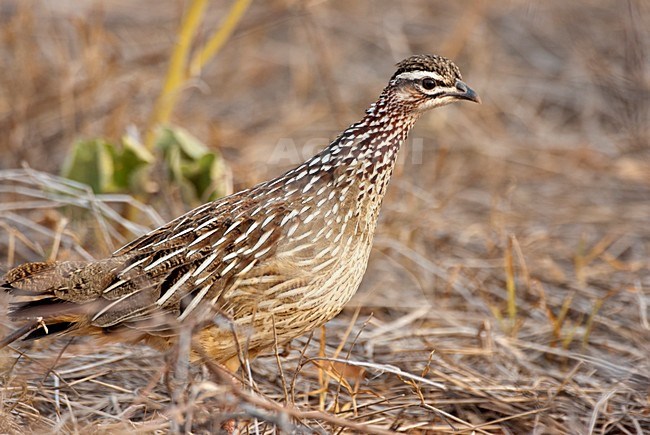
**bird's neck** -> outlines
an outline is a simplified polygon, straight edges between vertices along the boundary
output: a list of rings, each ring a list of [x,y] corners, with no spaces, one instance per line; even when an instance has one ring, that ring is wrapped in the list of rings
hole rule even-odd
[[[315,156],[310,160],[318,160],[329,159],[332,167],[338,168],[339,174],[347,173],[349,177],[341,177],[341,180],[356,180],[372,187],[374,191],[372,197],[380,202],[384,195],[395,165],[399,150],[406,139],[411,129],[419,117],[419,112],[408,110],[402,102],[398,101],[392,89],[386,88],[382,93],[379,99],[367,109],[363,119],[347,128],[341,135],[319,154]]]
[[[419,113],[405,109],[403,102],[398,101],[391,89],[387,87],[376,102],[368,108],[363,119],[347,128],[338,138],[320,152],[302,164],[276,179],[262,184],[265,190],[272,191],[282,188],[285,192],[285,198],[290,197],[297,192],[303,193],[294,206],[302,209],[305,203],[314,200],[318,205],[324,196],[331,200],[346,204],[356,216],[374,224],[396,162],[398,152],[412,127],[419,117]]]

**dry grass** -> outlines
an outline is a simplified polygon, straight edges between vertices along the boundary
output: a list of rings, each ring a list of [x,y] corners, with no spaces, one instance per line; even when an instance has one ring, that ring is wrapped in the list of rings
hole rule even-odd
[[[397,60],[415,52],[436,52],[452,57],[484,101],[483,106],[457,105],[422,118],[406,147],[385,204],[368,273],[357,298],[326,329],[294,341],[292,348],[252,361],[239,385],[209,364],[176,371],[174,406],[162,378],[166,358],[144,347],[103,346],[81,339],[38,343],[2,354],[0,432],[114,433],[119,432],[216,432],[224,420],[235,415],[247,423],[249,432],[420,433],[650,433],[650,101],[650,8],[643,1],[454,2],[430,1],[386,2],[254,2],[229,42],[199,78],[188,83],[173,120],[223,152],[232,165],[236,186],[243,187],[277,174],[355,120],[380,91]],[[127,197],[96,197],[86,190],[36,170],[12,170],[23,162],[40,171],[56,172],[74,137],[120,137],[130,124],[144,129],[162,83],[182,4],[114,1],[98,3],[49,2],[47,8],[11,1],[0,4],[0,132],[0,263],[4,269],[27,260],[99,257],[161,220],[154,211]],[[199,38],[208,39],[230,5],[211,5]],[[179,213],[184,205],[152,200],[165,219]],[[118,215],[126,203],[141,211],[129,222]]]

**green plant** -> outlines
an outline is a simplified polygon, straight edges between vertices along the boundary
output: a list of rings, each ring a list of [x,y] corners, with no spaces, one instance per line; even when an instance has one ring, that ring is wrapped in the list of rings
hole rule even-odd
[[[152,179],[153,168],[160,159],[160,165],[166,169],[171,182],[180,187],[183,200],[192,205],[230,193],[226,165],[218,152],[211,150],[182,128],[169,126],[169,121],[183,86],[189,78],[196,75],[222,48],[247,10],[252,0],[236,0],[221,25],[201,48],[190,58],[191,49],[208,4],[207,0],[191,0],[181,23],[176,44],[171,55],[168,69],[162,90],[155,104],[143,143],[131,136],[124,136],[118,144],[102,139],[83,140],[75,143],[67,158],[62,172],[65,177],[87,184],[97,193],[127,192],[142,196],[155,191],[156,182]]]
[[[179,186],[184,201],[190,205],[214,199],[229,193],[229,186],[227,174],[228,169],[220,154],[210,149],[182,128],[176,127],[164,127],[157,130],[152,153],[142,143],[132,136],[125,136],[119,143],[112,143],[102,139],[85,140],[75,143],[62,171],[65,177],[88,185],[97,193],[129,192],[140,196],[152,193],[157,184],[152,178],[156,165],[160,165],[167,173],[170,181]],[[154,155],[160,156],[157,160]]]

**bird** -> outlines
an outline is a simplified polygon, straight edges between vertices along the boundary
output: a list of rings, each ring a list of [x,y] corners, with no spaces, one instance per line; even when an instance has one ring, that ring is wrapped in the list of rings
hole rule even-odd
[[[177,344],[182,326],[192,325],[192,362],[206,357],[235,371],[244,356],[252,358],[320,326],[337,315],[356,292],[365,273],[382,202],[395,165],[398,152],[412,127],[424,112],[461,100],[481,103],[478,94],[463,81],[459,68],[443,55],[412,55],[397,64],[397,68],[375,103],[371,104],[362,119],[346,128],[330,144],[303,163],[276,178],[200,206],[121,247],[109,257],[92,261],[30,262],[11,269],[0,282],[0,288],[10,295],[9,318],[23,324],[0,342],[2,348],[13,342],[63,335],[90,336],[120,342],[140,342],[165,352]]]

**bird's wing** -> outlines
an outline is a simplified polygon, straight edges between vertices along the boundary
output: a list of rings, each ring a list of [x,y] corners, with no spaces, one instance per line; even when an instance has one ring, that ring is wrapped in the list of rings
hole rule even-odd
[[[225,201],[200,207],[156,230],[134,241],[115,253],[112,260],[123,259],[112,270],[112,280],[105,285],[99,297],[107,302],[91,316],[90,323],[94,326],[106,328],[122,325],[136,327],[153,332],[168,330],[168,325],[194,318],[202,311],[197,308],[207,306],[219,311],[225,293],[236,287],[246,273],[273,255],[283,232],[281,223],[286,222],[289,211],[281,206],[266,208],[239,193]]]
[[[11,270],[2,288],[15,295],[10,316],[15,319],[53,319],[53,323],[69,325],[69,329],[83,325],[109,329],[124,326],[129,326],[152,332],[172,331],[175,324],[193,318],[208,305],[219,311],[224,293],[235,287],[243,275],[273,255],[282,235],[282,226],[290,212],[281,205],[271,207],[257,202],[243,191],[213,203],[206,204],[135,240],[117,251],[110,258],[90,263],[33,263]]]

